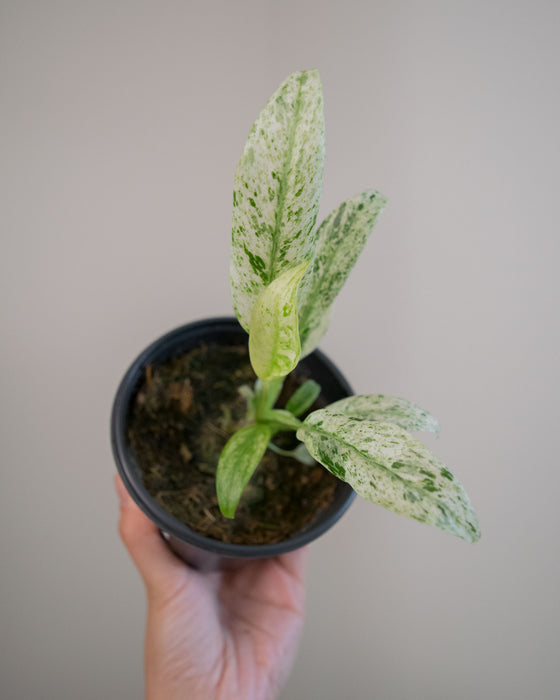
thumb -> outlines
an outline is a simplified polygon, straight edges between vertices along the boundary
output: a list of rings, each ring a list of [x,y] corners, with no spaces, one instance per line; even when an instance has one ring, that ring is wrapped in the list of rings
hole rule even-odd
[[[179,584],[184,582],[189,573],[188,567],[172,553],[164,542],[157,527],[140,509],[135,503],[126,489],[118,473],[115,477],[115,485],[120,505],[119,534],[145,584],[149,596],[167,595],[177,588]]]

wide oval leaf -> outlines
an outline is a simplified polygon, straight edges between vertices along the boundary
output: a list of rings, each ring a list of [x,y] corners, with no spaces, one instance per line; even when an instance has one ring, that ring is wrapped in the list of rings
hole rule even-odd
[[[340,413],[356,419],[377,421],[393,423],[408,431],[421,431],[439,433],[439,424],[437,419],[427,411],[416,404],[406,399],[379,394],[368,394],[366,395],[356,395],[345,398],[329,405],[328,409],[330,413]]]
[[[420,442],[395,424],[361,420],[330,412],[328,408],[311,413],[297,432],[297,437],[304,442],[312,456],[339,478],[349,483],[359,495],[392,511],[439,528],[470,542],[476,542],[480,536],[478,521],[469,499],[462,486],[445,465]]]
[[[386,198],[377,191],[365,191],[348,200],[341,203],[319,226],[316,239],[314,256],[309,270],[301,286],[299,299],[300,329],[303,356],[307,355],[315,348],[327,329],[331,305],[341,289],[372,231],[375,224],[386,203]]]
[[[297,308],[297,293],[298,287],[309,262],[305,262],[285,272],[264,289],[256,301],[251,316],[249,336],[249,350],[251,363],[258,377],[264,381],[270,380],[285,376],[295,368],[300,356],[300,345]]]
[[[216,476],[216,483],[218,502],[222,514],[226,517],[233,518],[240,499],[246,486],[263,456],[274,431],[268,426],[263,424],[254,424],[242,428],[229,439],[221,453],[218,464]]]
[[[322,89],[318,70],[309,70],[291,74],[271,97],[252,128],[234,176],[232,239],[230,274],[234,310],[242,326],[249,331],[252,308],[261,291],[283,272],[311,258],[322,183],[324,159],[324,123]]]

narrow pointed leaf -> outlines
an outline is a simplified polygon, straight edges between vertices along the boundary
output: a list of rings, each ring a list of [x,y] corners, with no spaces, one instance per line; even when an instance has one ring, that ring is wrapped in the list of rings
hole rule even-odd
[[[309,270],[302,284],[299,302],[300,312],[300,330],[303,355],[307,355],[315,348],[327,329],[328,325],[330,307],[342,287],[372,231],[378,217],[386,203],[386,198],[377,191],[365,191],[342,203],[324,220],[318,229],[314,256]]]
[[[476,514],[464,489],[442,462],[422,444],[398,426],[390,423],[360,420],[341,414],[331,413],[328,408],[309,414],[296,436],[305,443],[312,456],[339,478],[349,483],[359,495],[390,510],[439,528],[470,542],[478,541],[480,533]]]
[[[287,271],[265,288],[257,300],[252,310],[249,337],[249,345],[250,359],[255,372],[261,380],[266,381],[285,376],[296,367],[300,354],[300,345],[297,308],[297,289],[308,264],[305,262]]]
[[[351,396],[328,405],[329,412],[343,414],[355,419],[377,421],[392,423],[408,431],[421,431],[439,433],[439,424],[436,418],[416,404],[405,399],[379,394],[369,394]]]
[[[219,508],[225,517],[233,518],[238,504],[243,492],[260,461],[265,451],[273,432],[269,426],[261,424],[254,424],[245,427],[236,432],[227,442],[219,458],[216,477],[216,484]]]
[[[249,331],[252,308],[259,294],[283,272],[311,258],[314,241],[315,227],[322,185],[324,157],[324,123],[322,89],[318,70],[293,73],[280,86],[272,96],[252,127],[234,177],[232,240],[230,272],[234,310],[242,326]]]
[[[286,404],[286,410],[290,411],[295,417],[299,416],[311,407],[321,392],[321,388],[319,384],[313,380],[307,380],[295,391]]]

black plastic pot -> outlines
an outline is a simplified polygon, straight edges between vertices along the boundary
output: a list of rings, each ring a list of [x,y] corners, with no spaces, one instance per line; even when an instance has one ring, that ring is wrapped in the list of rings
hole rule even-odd
[[[135,459],[126,436],[126,426],[128,411],[144,378],[146,365],[156,365],[196,347],[202,343],[233,344],[247,344],[248,336],[236,319],[227,317],[201,320],[178,328],[161,337],[144,350],[133,363],[122,379],[114,401],[111,419],[111,435],[113,452],[119,473],[131,496],[147,516],[158,526],[171,549],[186,562],[200,569],[231,568],[248,559],[271,557],[297,549],[317,538],[334,525],[347,509],[355,496],[355,492],[342,480],[337,486],[333,501],[312,524],[289,539],[279,543],[263,545],[246,545],[223,543],[196,533],[162,509],[154,500],[143,485],[140,468]],[[341,399],[353,393],[348,383],[326,356],[319,351],[315,351],[301,361],[301,365],[322,386],[322,394],[328,403]]]

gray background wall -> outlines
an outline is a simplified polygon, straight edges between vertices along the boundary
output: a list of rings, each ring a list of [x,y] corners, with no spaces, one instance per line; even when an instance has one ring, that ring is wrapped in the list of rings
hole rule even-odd
[[[464,482],[480,515],[484,538],[475,547],[366,503],[357,503],[341,523],[311,549],[306,626],[299,657],[282,699],[319,698],[441,699],[558,697],[560,613],[558,419],[558,244],[560,6],[555,2],[406,2],[384,1],[101,2],[20,0],[0,3],[2,376],[0,683],[3,697],[11,699],[139,698],[142,693],[143,588],[117,537],[108,421],[113,392],[128,362],[154,337],[191,319],[231,313],[227,275],[233,171],[252,121],[274,88],[293,70],[316,66],[321,70],[326,105],[327,155],[322,215],[363,188],[378,187],[391,203],[334,310],[331,328],[322,345],[360,392],[382,392],[411,398],[441,417],[442,436],[428,443]]]

